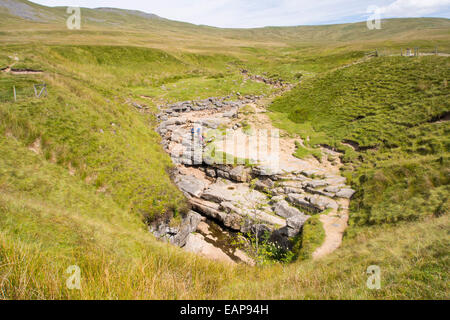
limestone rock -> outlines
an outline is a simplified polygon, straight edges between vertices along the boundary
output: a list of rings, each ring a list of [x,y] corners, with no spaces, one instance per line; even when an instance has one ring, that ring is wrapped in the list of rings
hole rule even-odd
[[[307,215],[301,214],[302,215],[297,215],[289,218],[286,222],[287,228],[287,233],[288,237],[293,237],[295,236],[302,230],[303,226],[310,217],[311,216]]]
[[[170,227],[170,221],[160,222],[158,226],[151,226],[150,231],[159,239],[170,242],[170,243],[180,247],[182,247],[185,245],[187,237],[196,230],[198,226],[202,219],[202,216],[196,212],[190,211],[183,219],[179,227]]]
[[[306,182],[306,185],[312,188],[324,187],[328,185],[328,182],[324,180],[311,180]]]
[[[271,190],[275,185],[275,184],[272,180],[267,178],[268,179],[257,179],[255,183],[255,189],[262,192],[271,191]]]
[[[206,187],[205,183],[202,181],[193,176],[178,176],[175,182],[178,187],[183,191],[195,197],[200,197]]]
[[[345,189],[341,189],[337,194],[336,192],[336,197],[344,198],[349,199],[351,199],[353,195],[354,195],[356,191],[352,189],[348,188],[343,188]]]
[[[215,178],[217,176],[216,174],[216,170],[211,168],[207,168],[206,170],[206,174],[207,176]]]
[[[171,243],[180,247],[183,247],[186,243],[188,237],[192,232],[196,231],[197,228],[202,219],[201,215],[199,213],[192,211],[191,210],[183,220],[180,228],[176,235],[171,239],[170,240]]]
[[[339,192],[341,188],[338,186],[329,186],[325,188],[324,191],[326,192],[333,193],[337,193]]]
[[[191,252],[202,255],[214,260],[226,262],[232,264],[236,263],[220,249],[207,242],[202,235],[198,234],[190,234],[187,239],[184,248],[186,251]]]
[[[255,265],[255,261],[248,256],[245,252],[239,249],[236,249],[234,253],[234,256],[238,258],[243,262],[251,266],[253,266]]]
[[[230,179],[230,173],[226,171],[222,170],[219,170],[218,168],[217,172],[217,176],[218,176],[225,179]]]
[[[245,182],[248,180],[249,174],[249,169],[248,169],[243,166],[238,166],[234,168],[229,172],[230,177],[235,181],[240,182]]]
[[[280,170],[266,166],[258,166],[253,168],[253,173],[258,176],[273,176],[279,174],[280,174]]]
[[[307,197],[307,198],[311,204],[321,211],[323,211],[327,209],[338,209],[339,206],[336,201],[333,200],[327,197],[316,195],[312,196]]]
[[[285,218],[290,218],[294,216],[301,215],[303,215],[301,211],[295,208],[290,206],[287,201],[283,200],[282,200],[278,202],[273,206],[273,208],[274,212],[278,215]]]
[[[288,194],[288,201],[292,203],[297,206],[310,210],[318,211],[317,208],[308,201],[305,196],[298,194]]]
[[[223,117],[230,118],[236,118],[238,114],[238,110],[237,109],[233,109],[229,111],[224,113],[223,116]]]

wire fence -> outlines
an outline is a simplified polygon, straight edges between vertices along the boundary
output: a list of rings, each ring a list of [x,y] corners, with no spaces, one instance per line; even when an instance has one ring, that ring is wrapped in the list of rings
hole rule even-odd
[[[17,84],[5,86],[0,86],[0,103],[14,102],[18,102],[32,98],[42,98],[46,97],[48,93],[46,83],[40,84],[29,84],[25,85],[21,84]]]
[[[397,56],[410,57],[431,56],[433,55],[438,56],[450,56],[449,52],[443,52],[437,47],[434,48],[428,47],[423,48],[419,47],[406,47],[402,48],[377,48],[372,54],[379,57],[386,56]]]

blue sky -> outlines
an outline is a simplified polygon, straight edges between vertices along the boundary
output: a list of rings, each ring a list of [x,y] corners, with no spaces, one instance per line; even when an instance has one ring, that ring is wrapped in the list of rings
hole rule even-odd
[[[165,18],[199,24],[221,27],[240,27],[245,28],[252,27],[324,24],[363,21],[369,16],[367,9],[371,6],[378,6],[382,18],[399,17],[441,17],[450,18],[450,0],[316,0],[145,0],[59,0],[33,0],[33,2],[50,6],[76,6],[93,8],[100,7],[110,7],[139,10],[149,13],[153,13]]]

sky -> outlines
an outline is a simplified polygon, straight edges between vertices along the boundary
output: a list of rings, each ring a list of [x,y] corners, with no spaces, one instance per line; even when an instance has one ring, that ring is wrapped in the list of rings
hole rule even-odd
[[[285,26],[327,24],[366,21],[374,12],[375,8],[382,18],[403,17],[439,17],[450,18],[450,0],[315,0],[145,0],[37,0],[33,0],[33,2],[49,6],[75,6],[92,8],[101,7],[109,7],[138,10],[154,14],[168,19],[212,26],[228,28],[243,28],[273,26]]]

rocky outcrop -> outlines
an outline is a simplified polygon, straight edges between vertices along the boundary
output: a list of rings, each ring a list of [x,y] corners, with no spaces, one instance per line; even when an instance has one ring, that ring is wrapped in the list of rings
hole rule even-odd
[[[175,227],[170,226],[170,221],[161,222],[156,225],[150,227],[150,232],[152,232],[157,238],[175,245],[181,247],[185,246],[187,239],[192,232],[196,231],[197,227],[203,218],[198,212],[190,211],[183,219],[180,225]]]
[[[290,206],[288,202],[284,200],[280,200],[282,201],[277,202],[273,207],[274,212],[278,215],[287,219],[296,216],[302,215],[302,212],[296,208]]]
[[[235,101],[228,101],[230,97],[220,98],[213,98],[197,101],[186,101],[160,108],[161,112],[157,117],[162,121],[157,130],[162,138],[162,145],[171,157],[177,168],[174,181],[180,190],[184,192],[194,211],[184,218],[180,227],[174,228],[163,222],[156,228],[151,231],[159,237],[179,246],[187,246],[189,251],[221,256],[211,248],[210,238],[191,234],[198,227],[196,212],[230,231],[237,231],[245,234],[249,232],[261,235],[269,232],[271,240],[285,247],[291,246],[290,239],[300,233],[305,222],[310,218],[310,214],[318,214],[328,209],[336,210],[340,207],[337,198],[350,199],[354,193],[345,183],[345,178],[325,173],[320,170],[290,168],[289,163],[279,167],[271,167],[270,160],[264,164],[258,163],[252,166],[217,164],[215,157],[208,148],[219,138],[224,127],[227,126],[235,130],[241,126],[235,119],[239,114],[239,107],[247,103],[254,102],[258,97],[247,96]],[[222,251],[225,256],[229,253]]]
[[[273,79],[260,75],[251,75],[248,70],[243,69],[245,70],[241,70],[241,73],[247,78],[245,79],[249,79],[253,81],[264,83],[271,86],[275,88],[283,88],[292,86],[290,84],[283,81],[283,79]]]
[[[296,215],[291,217],[287,220],[287,236],[289,237],[293,237],[300,233],[305,223],[310,217],[309,215],[301,214],[300,215]]]
[[[355,193],[355,191],[349,188],[342,188],[344,189],[340,189],[336,194],[336,198],[337,197],[349,199],[353,198],[352,197]]]
[[[193,176],[186,175],[184,176],[177,176],[175,180],[175,184],[184,192],[189,194],[191,196],[196,197],[200,197],[206,187],[205,183],[202,181]]]
[[[250,177],[250,169],[248,169],[243,166],[237,166],[229,171],[230,177],[233,180],[237,182],[247,182]]]

